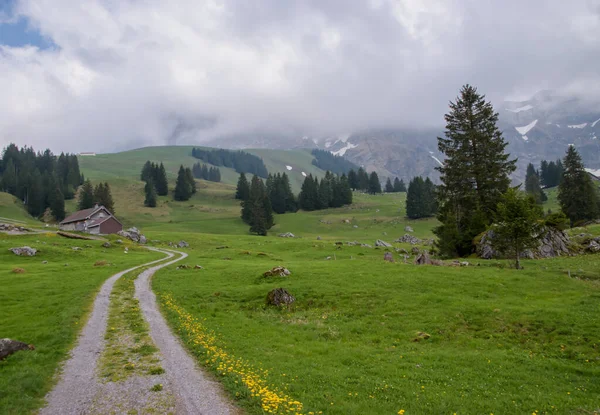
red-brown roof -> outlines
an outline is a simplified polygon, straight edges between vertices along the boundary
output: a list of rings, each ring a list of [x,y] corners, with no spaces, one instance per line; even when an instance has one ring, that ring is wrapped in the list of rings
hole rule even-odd
[[[91,216],[99,210],[104,210],[110,214],[108,215],[113,215],[103,206],[97,206],[92,208],[81,210],[74,213],[68,217],[63,220],[60,224],[67,224],[67,223],[83,221]]]

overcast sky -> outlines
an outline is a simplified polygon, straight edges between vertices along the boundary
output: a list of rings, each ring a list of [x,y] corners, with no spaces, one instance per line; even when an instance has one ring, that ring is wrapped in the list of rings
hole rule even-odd
[[[600,97],[600,0],[186,0],[0,0],[0,147],[10,142],[58,151],[107,151],[135,146],[163,144],[175,136],[179,143],[197,142],[216,134],[291,127],[311,134],[339,134],[369,127],[425,127],[442,125],[447,106],[464,83],[472,83],[497,104],[506,98],[524,98],[544,88]]]

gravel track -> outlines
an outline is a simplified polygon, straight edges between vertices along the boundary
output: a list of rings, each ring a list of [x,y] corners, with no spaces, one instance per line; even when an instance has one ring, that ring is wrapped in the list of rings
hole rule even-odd
[[[223,396],[220,384],[207,377],[198,367],[195,361],[185,350],[177,338],[173,334],[159,310],[155,295],[152,291],[150,283],[153,275],[158,269],[185,258],[187,254],[174,251],[170,251],[181,254],[181,257],[173,261],[150,268],[139,275],[135,282],[135,296],[138,300],[144,317],[150,326],[150,335],[162,354],[162,365],[176,401],[176,414],[235,414],[240,412]]]
[[[105,345],[104,335],[106,331],[110,294],[114,284],[121,276],[138,268],[154,264],[173,257],[173,253],[157,250],[168,255],[165,258],[137,266],[118,273],[106,280],[95,299],[90,317],[78,338],[78,342],[64,366],[59,382],[51,392],[46,396],[47,404],[38,414],[42,415],[84,414],[88,412],[98,390],[98,381],[96,371],[99,356]],[[155,271],[161,267],[173,263],[171,262],[153,267]]]

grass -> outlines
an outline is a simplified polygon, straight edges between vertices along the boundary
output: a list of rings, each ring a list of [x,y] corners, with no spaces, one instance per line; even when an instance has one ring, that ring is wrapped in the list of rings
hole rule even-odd
[[[169,298],[174,307],[163,305],[163,310],[200,361],[220,376],[228,391],[251,413],[262,413],[261,402],[244,387],[239,375],[219,365],[223,360],[250,364],[269,386],[302,403],[305,413],[322,411],[329,414],[378,413],[459,413],[591,413],[597,409],[600,394],[599,325],[597,318],[600,307],[600,255],[525,262],[525,271],[510,270],[504,262],[483,262],[481,267],[422,267],[382,261],[383,250],[344,246],[340,251],[333,243],[273,238],[190,236],[190,261],[205,266],[200,273],[170,267],[154,276],[154,289],[162,299]],[[282,286],[298,298],[290,309],[276,309],[264,306],[267,291]],[[214,332],[214,345],[228,357],[212,361],[197,334],[210,338]],[[263,279],[261,275],[264,271],[281,263],[293,272],[289,278]],[[567,277],[567,269],[576,270],[589,281]],[[193,331],[188,320],[181,318],[178,309],[196,319]],[[337,261],[323,261],[324,256],[336,253]],[[431,334],[429,339],[417,341],[420,332]],[[219,245],[229,245],[227,250],[216,250]]]
[[[8,236],[0,233],[0,302],[1,336],[19,340],[35,346],[35,351],[19,352],[0,362],[0,414],[18,414],[29,413],[40,407],[46,394],[56,382],[55,376],[60,362],[64,361],[86,319],[96,293],[105,279],[121,270],[162,257],[160,254],[131,246],[127,255],[117,246],[107,249],[101,247],[102,241],[79,241],[69,240],[50,233],[26,236]],[[11,247],[28,245],[39,250],[35,257],[18,257],[7,250]],[[99,260],[104,260],[114,265],[101,267],[92,266]],[[24,269],[25,274],[15,274],[11,271],[16,267]],[[81,246],[83,250],[73,251],[71,246]]]
[[[106,346],[100,358],[99,364],[101,376],[107,381],[115,382],[122,381],[133,375],[158,375],[164,373],[164,369],[160,365],[160,360],[157,354],[158,350],[150,337],[148,323],[144,320],[139,305],[139,301],[134,297],[135,291],[134,281],[144,270],[136,270],[120,278],[115,284],[111,293],[106,336]]]
[[[0,222],[5,223],[10,223],[21,226],[24,226],[32,224],[39,224],[26,211],[21,201],[17,198],[5,192],[0,192]]]

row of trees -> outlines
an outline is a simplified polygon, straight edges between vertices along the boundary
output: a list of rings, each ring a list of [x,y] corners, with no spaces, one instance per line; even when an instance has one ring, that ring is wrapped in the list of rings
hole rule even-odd
[[[150,187],[154,187],[156,195],[164,196],[168,194],[168,181],[167,177],[166,170],[162,162],[159,164],[147,160],[143,167],[141,174],[141,180],[147,183],[147,187],[150,182]]]
[[[0,190],[11,194],[22,200],[30,214],[35,217],[42,216],[48,209],[53,217],[59,221],[65,218],[65,210],[64,203],[65,199],[72,199],[79,185],[83,183],[83,176],[80,172],[77,155],[61,153],[57,158],[50,150],[46,150],[42,153],[37,153],[30,147],[23,147],[19,149],[15,144],[11,144],[4,150],[0,164]]]
[[[319,180],[311,175],[305,177],[298,199],[298,207],[303,210],[309,211],[340,207],[344,205],[352,203],[353,196],[348,179],[345,174],[337,176],[327,171],[323,179]]]
[[[238,190],[236,193],[236,197],[239,195],[242,200],[241,219],[250,226],[250,232],[265,236],[268,230],[272,227],[274,223],[272,202],[270,198],[266,187],[261,178],[256,175],[253,176],[249,186],[244,173],[241,173],[238,185]]]
[[[82,185],[78,195],[78,210],[82,210],[92,208],[97,204],[106,207],[114,216],[115,212],[114,203],[111,192],[110,187],[108,183],[99,183],[94,187],[88,178]]]
[[[537,204],[541,204],[547,200],[547,196],[542,189],[540,181],[540,174],[538,170],[536,170],[533,164],[529,163],[527,167],[525,183],[525,190],[534,200]]]
[[[267,179],[268,172],[262,159],[256,156],[243,151],[235,151],[220,149],[212,149],[208,150],[197,148],[192,149],[192,156],[214,166],[222,166],[235,169],[236,172],[254,174]]]
[[[407,194],[406,205],[406,213],[408,218],[413,219],[417,219],[435,216],[438,209],[436,192],[436,188],[432,181],[428,178],[424,179],[419,176],[410,181]]]
[[[554,187],[559,185],[564,170],[562,162],[559,158],[556,162],[552,161],[549,162],[545,160],[541,161],[539,176],[540,180],[540,184],[545,187]]]
[[[195,180],[192,171],[189,167],[185,168],[181,165],[179,169],[174,192],[174,199],[177,201],[185,201],[190,199],[193,194],[197,192]]]
[[[323,170],[328,171],[338,175],[344,174],[348,174],[351,170],[359,168],[353,163],[341,156],[332,154],[330,151],[315,149],[311,153],[315,158],[312,162],[312,164]]]
[[[361,166],[357,171],[353,170],[354,169],[350,170],[347,177],[349,185],[352,190],[357,190],[369,193],[374,194],[382,193],[381,184],[378,177],[377,173],[373,171],[369,175]]]
[[[388,193],[392,193],[407,192],[407,189],[405,184],[403,180],[398,178],[398,177],[395,178],[393,183],[393,185],[391,180],[388,176],[388,178],[385,185],[385,192]]]
[[[205,164],[195,163],[192,168],[192,172],[194,177],[198,179],[201,179],[214,182],[221,182],[221,173],[219,168],[215,167],[209,167]]]

